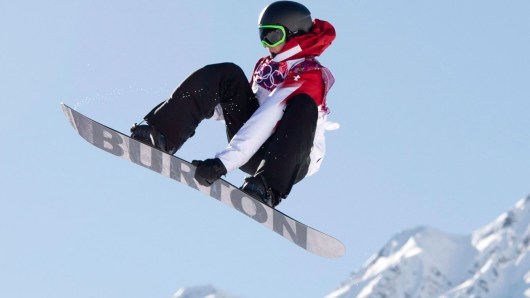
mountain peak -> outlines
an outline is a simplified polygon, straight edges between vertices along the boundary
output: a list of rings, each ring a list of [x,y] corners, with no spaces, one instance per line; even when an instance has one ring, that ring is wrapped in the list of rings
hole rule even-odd
[[[205,286],[201,286],[182,288],[177,291],[173,296],[173,298],[237,298],[222,292],[211,285],[207,285]]]
[[[516,203],[514,208],[496,218],[493,222],[468,235],[452,235],[430,227],[423,226],[403,231],[392,237],[384,247],[367,261],[360,270],[355,272],[336,290],[328,295],[327,298],[366,297],[530,297],[530,292],[525,284],[530,282],[530,260],[527,256],[530,244],[530,195]]]

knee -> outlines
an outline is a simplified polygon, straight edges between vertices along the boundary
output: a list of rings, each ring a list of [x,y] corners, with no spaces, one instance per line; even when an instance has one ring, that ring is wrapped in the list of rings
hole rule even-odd
[[[286,113],[288,109],[298,115],[306,115],[309,117],[317,119],[318,115],[318,107],[312,97],[304,93],[302,93],[294,96],[288,101],[287,106]]]
[[[240,73],[244,71],[239,67],[239,66],[234,63],[230,62],[225,62],[223,63],[218,63],[214,64],[206,65],[203,69],[209,72],[212,71],[216,72],[231,73]]]

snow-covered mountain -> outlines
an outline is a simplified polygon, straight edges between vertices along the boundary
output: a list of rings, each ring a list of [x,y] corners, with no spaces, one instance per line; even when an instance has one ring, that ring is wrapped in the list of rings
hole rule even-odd
[[[232,296],[228,294],[223,292],[211,285],[201,286],[182,288],[177,291],[173,296],[173,298],[236,298],[236,296]]]
[[[447,298],[474,297],[509,298],[530,297],[530,257],[528,253],[530,246],[530,195],[527,198],[520,200],[512,210],[502,214],[493,222],[469,235],[463,236],[451,235],[432,228],[422,227],[410,230],[397,234],[376,254],[370,258],[360,270],[355,272],[337,289],[325,297],[328,298],[353,298],[384,297],[401,298],[442,297]]]
[[[396,235],[377,253],[370,258],[361,269],[355,272],[334,291],[325,298],[465,298],[530,298],[530,222],[530,195],[518,202],[513,209],[501,215],[491,223],[468,235],[453,235],[428,227],[421,227],[402,232]],[[173,298],[236,298],[218,290],[212,286],[184,288],[176,292]]]

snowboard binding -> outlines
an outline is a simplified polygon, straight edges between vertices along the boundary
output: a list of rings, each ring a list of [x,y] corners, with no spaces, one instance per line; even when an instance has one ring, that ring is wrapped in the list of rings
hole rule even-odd
[[[130,129],[131,133],[131,138],[135,139],[141,142],[159,149],[171,155],[173,155],[179,149],[171,143],[167,138],[154,127],[146,124],[139,124],[141,125],[135,123]]]
[[[278,205],[281,201],[283,196],[278,192],[269,187],[264,177],[260,175],[257,176],[245,178],[245,182],[241,188],[241,190],[261,202],[273,208]]]

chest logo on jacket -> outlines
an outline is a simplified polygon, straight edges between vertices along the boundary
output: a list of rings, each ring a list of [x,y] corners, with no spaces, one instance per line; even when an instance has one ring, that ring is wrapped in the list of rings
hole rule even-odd
[[[288,73],[288,68],[287,63],[283,62],[275,62],[270,60],[264,62],[259,66],[254,74],[254,78],[255,82],[263,88],[271,91],[275,89],[279,84],[283,83]]]

